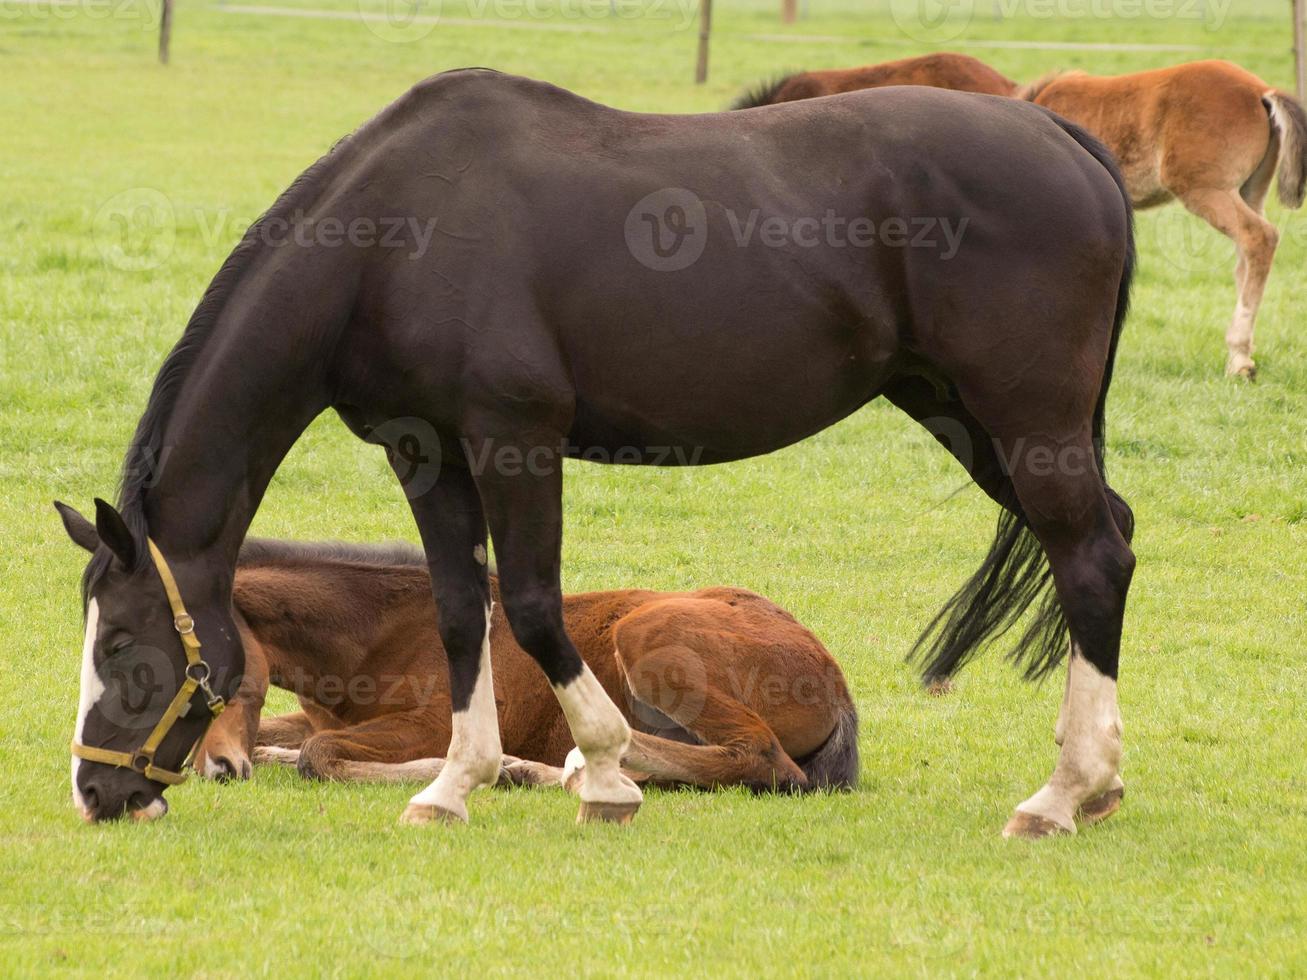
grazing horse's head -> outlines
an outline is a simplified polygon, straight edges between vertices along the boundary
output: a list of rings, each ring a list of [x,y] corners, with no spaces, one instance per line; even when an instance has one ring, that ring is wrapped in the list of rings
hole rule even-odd
[[[95,524],[65,504],[55,504],[71,539],[93,554],[84,583],[86,629],[81,672],[81,692],[72,748],[72,789],[74,802],[88,823],[128,816],[141,822],[156,819],[168,811],[162,795],[168,786],[182,781],[193,749],[234,688],[244,660],[230,608],[221,591],[221,572],[194,561],[170,563],[147,536],[133,534],[121,515],[107,503],[97,499]]]

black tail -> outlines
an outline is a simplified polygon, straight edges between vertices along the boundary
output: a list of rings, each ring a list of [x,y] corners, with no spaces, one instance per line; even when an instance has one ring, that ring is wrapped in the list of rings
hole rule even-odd
[[[793,76],[787,75],[767,81],[759,82],[745,92],[733,103],[728,107],[730,111],[757,107],[772,104],[780,90]]]
[[[838,714],[835,727],[825,742],[810,754],[795,761],[808,779],[808,790],[848,790],[856,787],[859,773],[858,718],[856,709],[851,700]]]
[[[1021,667],[1027,681],[1043,678],[1060,664],[1068,649],[1068,631],[1045,554],[1022,512],[1010,483],[993,544],[977,572],[949,601],[922,633],[909,657],[924,660],[923,680],[926,684],[949,677],[976,654],[983,644],[1009,630],[1033,604],[1037,607],[1032,620],[1008,659]],[[1133,537],[1134,517],[1126,502],[1106,485],[1104,450],[1106,400],[1120,338],[1127,313],[1135,261],[1133,209],[1117,164],[1105,146],[1084,130],[1050,112],[1052,118],[1104,167],[1118,185],[1126,215],[1126,247],[1103,381],[1093,415],[1092,436],[1096,461],[1116,524],[1127,543]]]

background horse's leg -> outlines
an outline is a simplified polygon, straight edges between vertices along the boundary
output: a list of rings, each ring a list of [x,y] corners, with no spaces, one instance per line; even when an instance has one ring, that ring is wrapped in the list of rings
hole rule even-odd
[[[1237,305],[1226,335],[1228,353],[1227,374],[1253,378],[1256,370],[1252,357],[1255,320],[1271,268],[1279,237],[1277,229],[1232,189],[1203,189],[1199,188],[1179,195],[1186,208],[1232,239],[1238,251],[1238,264],[1236,271]]]
[[[443,467],[434,487],[409,501],[427,554],[432,586],[438,610],[438,630],[448,658],[453,729],[446,763],[433,783],[412,798],[401,819],[406,823],[467,822],[466,800],[473,790],[496,782],[502,754],[493,686],[489,642],[490,596],[486,547],[486,527],[479,497],[469,471],[456,461],[448,461]]]
[[[493,465],[477,477],[495,545],[501,597],[510,626],[520,646],[538,662],[556,693],[575,742],[587,761],[588,774],[577,821],[600,820],[628,823],[643,800],[637,785],[618,768],[629,738],[629,726],[567,636],[563,620],[560,569],[562,526],[562,433],[541,433],[538,438],[519,441],[488,439],[471,449],[473,459],[484,446],[496,453],[512,450],[512,458],[526,463],[501,469]]]

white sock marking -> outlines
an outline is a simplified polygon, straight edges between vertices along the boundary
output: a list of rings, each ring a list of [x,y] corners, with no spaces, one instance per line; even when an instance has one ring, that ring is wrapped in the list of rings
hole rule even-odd
[[[1117,783],[1122,751],[1122,727],[1117,700],[1117,686],[1114,680],[1102,674],[1073,647],[1068,668],[1067,688],[1057,728],[1062,746],[1054,773],[1044,787],[1016,808],[1020,811],[1045,817],[1074,833],[1074,815],[1079,806],[1103,793]]]
[[[482,644],[477,679],[468,706],[464,711],[454,712],[452,736],[446,761],[435,781],[410,799],[411,804],[436,806],[463,819],[467,819],[466,799],[475,789],[494,784],[498,778],[502,757],[502,751],[494,693],[490,647],[490,631],[491,609],[487,607],[485,635]]]
[[[639,803],[643,797],[637,785],[619,771],[621,758],[630,740],[629,725],[588,666],[584,664],[582,673],[567,685],[554,687],[580,754],[584,758],[585,780],[580,792],[581,799],[586,802],[625,803]]]
[[[105,686],[95,667],[93,654],[98,627],[98,602],[92,597],[87,608],[86,630],[82,655],[78,714],[74,734],[74,741],[82,742],[86,718],[105,691]],[[71,773],[73,802],[84,813],[87,808],[77,785],[77,776],[82,759],[71,755]]]

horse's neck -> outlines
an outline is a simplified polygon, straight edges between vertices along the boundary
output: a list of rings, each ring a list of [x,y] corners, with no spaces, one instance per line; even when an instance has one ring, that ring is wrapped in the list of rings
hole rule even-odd
[[[271,303],[271,289],[241,282],[236,283],[227,306],[238,306],[244,313],[223,314],[185,378],[164,430],[157,481],[144,495],[146,524],[166,553],[217,555],[228,570],[234,566],[237,553],[272,476],[302,432],[329,403],[326,350],[330,340],[325,331],[313,331],[284,317],[274,323],[274,310],[283,309],[286,297]]]

